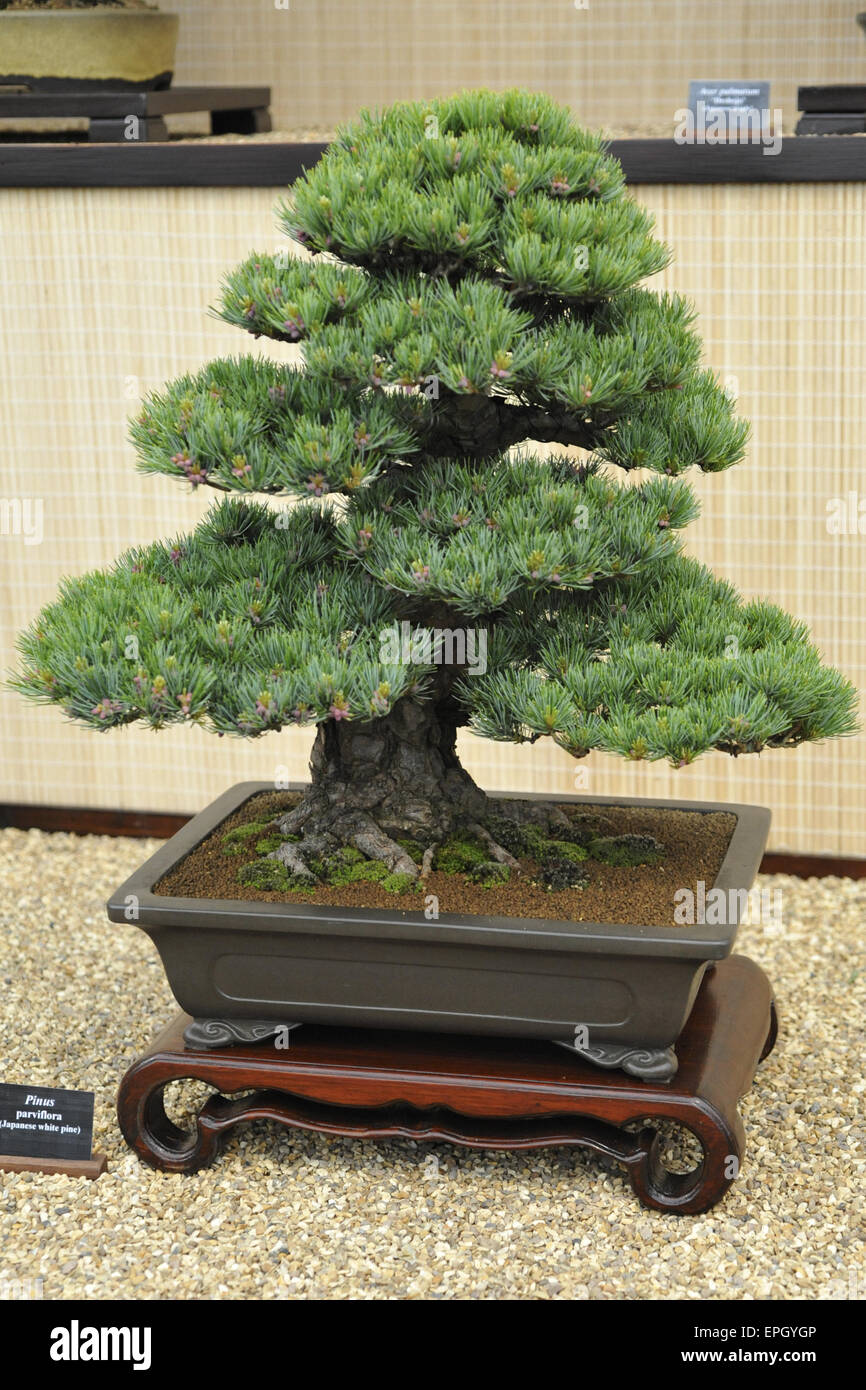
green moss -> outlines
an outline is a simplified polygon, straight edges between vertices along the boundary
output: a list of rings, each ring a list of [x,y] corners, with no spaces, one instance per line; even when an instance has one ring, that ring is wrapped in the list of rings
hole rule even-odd
[[[332,865],[328,873],[327,881],[332,886],[343,886],[357,880],[352,875],[349,866]]]
[[[272,853],[283,843],[283,837],[279,835],[270,835],[258,840],[255,845],[256,854],[265,855]]]
[[[410,838],[398,838],[396,842],[400,845],[414,862],[418,864],[422,863],[424,851],[424,847],[418,842]]]
[[[384,880],[388,875],[388,867],[379,861],[367,860],[362,857],[360,862],[341,863],[336,861],[331,861],[324,875],[328,883],[333,886],[341,886],[364,881],[376,882]]]
[[[224,834],[221,841],[222,852],[227,855],[237,855],[243,853],[247,847],[247,841],[253,837],[271,829],[272,822],[266,821],[251,821],[233,828]]]
[[[633,867],[658,863],[664,857],[665,847],[651,835],[627,833],[623,835],[599,838],[592,841],[588,847],[590,855],[595,859],[612,866],[621,867]]]
[[[487,851],[476,841],[469,838],[452,837],[437,848],[434,855],[433,868],[444,873],[467,873],[477,866],[486,863],[489,857]]]
[[[414,891],[420,891],[420,883],[409,874],[401,873],[388,873],[381,881],[381,887],[391,894],[401,894]]]
[[[233,828],[223,836],[223,843],[231,843],[246,840],[271,828],[273,822],[260,820],[251,821]]]
[[[515,821],[503,816],[489,816],[484,824],[494,840],[513,855],[518,857],[526,853],[523,828]]]
[[[520,823],[502,815],[487,819],[486,827],[497,842],[515,856],[532,858],[539,866],[540,872],[536,882],[552,891],[584,886],[588,879],[587,873],[581,866],[591,855],[586,843],[593,838],[594,822],[588,824],[589,818],[579,817],[567,827],[557,827],[555,835],[550,835],[540,825]],[[476,882],[494,883],[507,881],[507,877],[491,875],[479,867],[478,877],[470,873]]]
[[[579,864],[563,862],[544,868],[539,878],[536,882],[550,891],[559,891],[570,888],[583,888],[588,881],[589,877],[586,871]]]
[[[588,856],[588,850],[581,844],[574,842],[570,839],[556,838],[546,835],[538,826],[526,826],[524,830],[525,852],[539,864],[545,867],[553,867],[567,863],[571,864],[582,863]]]
[[[567,841],[558,839],[550,841],[552,857],[564,860],[572,864],[583,863],[589,856],[589,850],[582,845]]]
[[[360,863],[350,866],[348,871],[350,876],[350,881],[356,882],[361,881],[368,881],[375,882],[384,881],[389,872],[386,865],[376,860],[366,860]]]
[[[509,882],[511,870],[508,865],[488,861],[483,864],[478,865],[469,872],[468,877],[471,881],[488,888],[500,885]]]
[[[486,826],[492,835],[512,853],[534,857],[541,871],[537,881],[551,891],[583,886],[588,876],[582,866],[590,855],[613,864],[654,862],[662,848],[649,836],[595,837],[589,848],[577,841],[584,836],[560,831],[554,838],[537,826],[520,824],[505,817],[491,817]],[[254,847],[258,858],[238,870],[239,883],[265,891],[312,893],[314,886],[271,857],[280,844],[300,838],[276,834],[273,822],[256,821],[235,828],[223,838],[223,852],[230,854],[249,852],[251,839],[258,835]],[[423,885],[409,874],[390,872],[385,864],[368,858],[355,847],[345,846],[326,858],[317,856],[306,859],[310,870],[322,884],[337,887],[366,882],[379,883],[385,891],[397,895],[420,891]],[[433,867],[441,872],[464,876],[471,882],[490,888],[510,882],[511,867],[491,861],[487,847],[471,836],[452,836],[435,851]],[[401,838],[400,845],[417,864],[423,860],[423,845],[409,838]]]
[[[529,824],[519,827],[523,845],[523,853],[542,863],[549,853],[550,838],[538,826]]]
[[[613,834],[615,830],[613,823],[605,816],[598,814],[592,814],[566,806],[560,808],[570,823],[568,831],[558,830],[559,838],[566,838],[575,843],[587,845],[594,839]]]
[[[238,870],[237,879],[240,884],[263,891],[284,892],[311,892],[313,887],[309,882],[292,874],[278,861],[270,859],[259,859],[243,866]]]
[[[380,862],[368,859],[356,847],[346,846],[338,850],[323,867],[322,874],[327,883],[333,886],[341,886],[362,881],[379,881],[388,873],[387,867]]]

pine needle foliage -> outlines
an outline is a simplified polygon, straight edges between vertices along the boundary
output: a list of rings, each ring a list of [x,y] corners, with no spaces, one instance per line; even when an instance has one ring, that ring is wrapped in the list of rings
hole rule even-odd
[[[215,313],[251,335],[299,345],[303,363],[289,368],[252,355],[220,359],[150,395],[130,429],[140,469],[226,494],[193,533],[128,552],[110,570],[67,580],[22,639],[17,689],[100,731],[139,720],[155,728],[191,720],[222,734],[250,737],[291,725],[386,718],[401,696],[426,697],[434,669],[423,641],[388,659],[382,633],[475,623],[485,633],[485,663],[462,672],[454,693],[471,728],[486,738],[523,742],[548,735],[577,758],[595,750],[682,766],[711,748],[739,755],[853,732],[854,690],[841,674],[823,665],[802,624],[764,600],[747,601],[681,552],[679,534],[699,510],[684,473],[722,471],[743,460],[748,432],[714,374],[703,367],[692,307],[680,295],[654,293],[642,284],[671,259],[600,137],[579,128],[566,109],[535,93],[479,91],[362,114],[295,185],[279,216],[291,241],[284,254],[254,254],[226,277]],[[256,494],[291,499],[287,508],[256,501]],[[527,440],[562,446],[538,456]]]

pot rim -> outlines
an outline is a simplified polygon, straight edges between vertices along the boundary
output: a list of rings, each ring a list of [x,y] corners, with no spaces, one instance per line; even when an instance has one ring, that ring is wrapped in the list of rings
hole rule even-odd
[[[118,18],[127,20],[133,18],[137,20],[170,19],[180,19],[175,11],[156,9],[129,10],[110,6],[95,6],[87,9],[32,9],[11,11],[7,10],[0,11],[0,20],[7,19],[20,21],[25,19],[53,20],[75,18],[75,20],[97,18],[102,20]]]
[[[634,924],[579,922],[448,913],[431,923],[421,911],[345,908],[319,904],[270,902],[239,899],[210,899],[156,895],[152,887],[256,793],[275,790],[272,782],[249,781],[236,784],[197,814],[126,879],[105,904],[110,921],[140,926],[146,931],[197,929],[259,932],[269,929],[308,935],[357,936],[462,944],[496,945],[536,950],[597,950],[605,954],[629,954],[719,960],[730,954],[739,925],[741,903],[737,900],[728,923],[662,927]],[[495,792],[498,797],[562,804],[641,806],[736,815],[736,823],[724,859],[711,888],[728,892],[750,888],[763,855],[772,816],[768,808],[746,804],[616,796],[506,792]],[[126,916],[130,897],[137,899],[136,918]],[[284,790],[303,791],[308,783],[292,782]]]

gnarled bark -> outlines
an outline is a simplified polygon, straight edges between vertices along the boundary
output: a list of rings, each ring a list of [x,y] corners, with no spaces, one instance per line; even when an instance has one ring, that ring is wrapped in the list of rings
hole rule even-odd
[[[329,720],[319,726],[310,762],[311,785],[298,805],[277,823],[282,834],[300,834],[300,842],[283,844],[274,854],[298,877],[313,879],[305,856],[351,845],[370,857],[384,862],[392,872],[418,877],[419,867],[397,841],[409,838],[430,849],[460,829],[468,827],[486,814],[487,798],[457,760],[456,727],[447,703],[402,698],[387,717],[366,722]],[[433,853],[424,856],[428,872]]]
[[[312,883],[317,878],[308,861],[350,846],[409,879],[426,878],[432,867],[435,847],[461,832],[486,847],[491,865],[519,869],[519,861],[492,834],[487,822],[492,817],[541,826],[552,832],[569,824],[559,809],[529,802],[489,799],[459,762],[456,751],[456,713],[446,695],[438,701],[403,697],[386,717],[369,721],[329,720],[319,726],[310,762],[311,784],[297,805],[276,823],[281,834],[300,837],[282,844],[272,854],[298,879]],[[422,848],[420,866],[398,841],[409,839]]]
[[[443,396],[425,443],[428,453],[442,457],[492,457],[528,439],[577,446],[590,450],[596,447],[604,431],[599,423],[591,424],[578,413],[561,406],[545,407],[515,403],[499,396],[454,394],[440,388]]]

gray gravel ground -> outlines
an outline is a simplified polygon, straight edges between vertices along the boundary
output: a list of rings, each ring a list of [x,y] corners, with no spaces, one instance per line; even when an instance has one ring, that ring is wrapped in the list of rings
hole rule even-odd
[[[213,1167],[193,1176],[157,1174],[125,1148],[113,1115],[116,1086],[125,1068],[175,1011],[156,952],[142,931],[108,923],[102,906],[110,891],[157,847],[153,842],[6,830],[0,832],[0,908],[3,1080],[96,1091],[96,1148],[109,1154],[110,1171],[95,1183],[58,1176],[0,1174],[0,1295],[3,1281],[41,1279],[44,1298],[673,1299],[822,1299],[866,1296],[863,1095],[866,880],[763,878],[760,886],[782,890],[785,928],[743,927],[737,943],[771,973],[782,1006],[783,1036],[741,1106],[749,1143],[742,1175],[719,1207],[702,1217],[672,1217],[641,1209],[618,1170],[578,1151],[555,1150],[533,1155],[483,1154],[406,1142],[376,1144],[289,1133],[260,1121],[237,1132]],[[174,1095],[175,1118],[188,1109],[193,1088],[189,1082]]]

